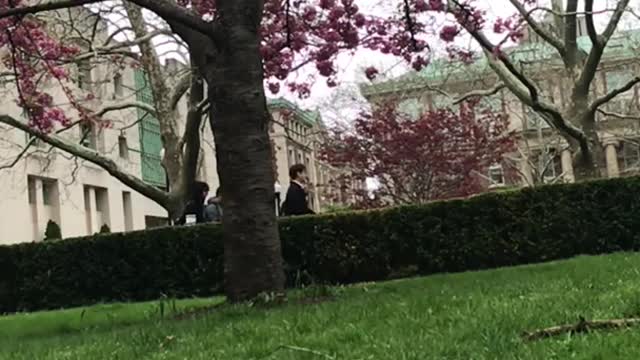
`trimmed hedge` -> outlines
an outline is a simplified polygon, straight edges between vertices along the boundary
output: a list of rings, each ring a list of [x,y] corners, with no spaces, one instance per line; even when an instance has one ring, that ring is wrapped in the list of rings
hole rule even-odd
[[[580,254],[600,254],[619,251],[636,251],[640,246],[640,178],[626,178],[566,185],[556,185],[511,192],[487,194],[468,199],[366,212],[351,212],[280,220],[280,228],[289,287],[312,281],[322,283],[347,283],[388,279],[395,272],[410,267],[420,274],[474,270],[540,262],[571,257]],[[164,295],[178,297],[205,296],[221,292],[223,280],[221,228],[214,224],[188,227],[173,227],[121,234],[111,234],[43,243],[0,246],[0,313],[81,306],[100,302],[150,300]]]

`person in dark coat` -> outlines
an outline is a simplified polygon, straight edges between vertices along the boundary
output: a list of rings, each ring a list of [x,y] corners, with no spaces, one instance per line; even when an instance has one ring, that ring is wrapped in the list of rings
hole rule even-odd
[[[185,208],[184,214],[178,220],[175,224],[182,225],[186,225],[186,215],[195,215],[196,223],[204,223],[205,221],[204,215],[205,201],[209,192],[209,187],[207,183],[199,181],[196,181],[192,190],[191,196]]]
[[[287,191],[286,197],[281,210],[282,216],[294,216],[314,214],[314,212],[308,207],[308,195],[306,189],[307,179],[306,168],[303,164],[292,165],[289,171],[290,179],[290,185]]]

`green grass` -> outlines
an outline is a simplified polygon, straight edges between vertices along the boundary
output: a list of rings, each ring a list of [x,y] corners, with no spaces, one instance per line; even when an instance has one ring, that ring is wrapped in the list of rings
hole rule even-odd
[[[296,359],[451,359],[640,359],[640,328],[561,337],[530,343],[520,340],[521,331],[563,323],[574,323],[581,315],[587,319],[632,316],[640,313],[640,254],[617,254],[603,257],[582,257],[568,261],[480,272],[437,276],[357,286],[335,290],[337,297],[334,301],[306,305],[294,303],[274,308],[223,305],[209,314],[178,320],[174,315],[189,307],[217,304],[221,299],[178,301],[173,309],[171,302],[103,305],[88,308],[0,317],[0,359],[190,359]]]

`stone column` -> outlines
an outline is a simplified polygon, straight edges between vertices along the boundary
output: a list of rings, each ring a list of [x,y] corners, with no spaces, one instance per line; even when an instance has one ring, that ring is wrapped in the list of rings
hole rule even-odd
[[[94,187],[88,187],[88,192],[89,210],[88,208],[89,213],[90,223],[88,227],[88,235],[91,235],[99,231],[99,220],[97,216],[97,201],[96,192]]]
[[[564,174],[563,178],[565,182],[570,183],[575,182],[575,178],[572,160],[572,152],[568,149],[564,149],[561,154],[561,161],[562,171]]]
[[[611,141],[605,143],[605,152],[606,160],[607,174],[609,178],[614,178],[619,177],[620,174],[617,153],[617,142]]]

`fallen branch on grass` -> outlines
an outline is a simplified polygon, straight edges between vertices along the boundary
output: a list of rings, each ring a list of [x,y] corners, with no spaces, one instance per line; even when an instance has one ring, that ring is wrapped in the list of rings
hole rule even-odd
[[[532,341],[555,336],[567,333],[571,334],[588,332],[592,330],[617,329],[640,325],[640,318],[630,318],[601,320],[593,320],[589,321],[582,318],[577,324],[569,325],[561,325],[533,331],[534,332],[524,332],[522,336],[526,341]]]
[[[329,360],[335,360],[335,357],[332,356],[319,351],[307,348],[295,346],[283,345],[277,348],[272,352],[265,357],[268,358],[272,356],[276,353],[282,350],[288,350],[290,351],[306,353]]]

